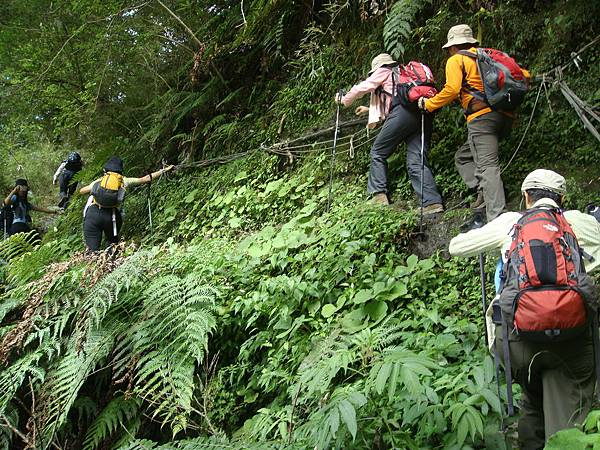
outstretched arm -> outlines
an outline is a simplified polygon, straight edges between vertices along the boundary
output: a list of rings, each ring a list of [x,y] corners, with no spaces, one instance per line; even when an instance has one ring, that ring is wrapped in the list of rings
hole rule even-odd
[[[138,185],[147,184],[161,176],[163,174],[172,170],[174,168],[173,164],[166,167],[143,177],[137,178],[127,178],[127,185]]]
[[[79,193],[83,195],[88,194],[90,194],[93,186],[96,182],[97,180],[88,185],[83,187],[79,190]]]
[[[53,177],[53,185],[55,185],[61,173],[65,167],[66,165],[66,161],[63,161],[59,166],[55,173]]]
[[[32,210],[39,212],[41,212],[51,214],[58,214],[60,211],[57,209],[52,209],[39,206],[32,205]]]
[[[385,68],[379,68],[369,77],[365,80],[351,88],[349,92],[340,99],[336,93],[335,101],[341,103],[346,107],[350,106],[355,100],[364,96],[365,94],[374,92],[380,85],[381,87],[389,75],[389,69]]]
[[[435,96],[424,101],[424,106],[427,111],[432,112],[450,103],[459,97],[463,81],[463,75],[462,60],[459,58],[466,58],[461,55],[454,55],[447,60],[446,67],[446,82],[444,88],[437,94]]]

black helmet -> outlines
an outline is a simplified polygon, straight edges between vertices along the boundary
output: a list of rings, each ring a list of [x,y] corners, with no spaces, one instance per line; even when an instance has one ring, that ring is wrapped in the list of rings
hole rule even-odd
[[[112,156],[104,165],[104,171],[109,172],[113,172],[121,174],[123,173],[123,161],[120,157]]]
[[[23,179],[19,178],[21,179],[16,179],[15,184],[15,186],[23,186],[28,187],[28,183],[26,179]]]
[[[77,152],[70,152],[67,158],[68,163],[69,162],[77,162],[81,161],[81,155]]]

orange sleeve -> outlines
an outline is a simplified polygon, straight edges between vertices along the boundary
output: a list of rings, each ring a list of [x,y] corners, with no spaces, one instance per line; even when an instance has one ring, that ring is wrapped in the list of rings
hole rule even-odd
[[[426,100],[425,106],[428,111],[432,112],[450,103],[458,98],[462,87],[463,77],[463,72],[460,60],[459,55],[454,55],[448,59],[445,70],[446,74],[446,82],[444,88],[432,98]]]

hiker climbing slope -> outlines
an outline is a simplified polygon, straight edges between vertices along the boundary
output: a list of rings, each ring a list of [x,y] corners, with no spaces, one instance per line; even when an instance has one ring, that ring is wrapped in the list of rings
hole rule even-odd
[[[28,197],[29,189],[27,180],[23,179],[17,179],[13,189],[4,200],[4,205],[12,207],[12,222],[8,232],[10,236],[18,233],[31,231],[31,224],[32,220],[30,215],[30,211],[36,211],[51,214],[56,214],[60,211],[34,205],[29,202]]]
[[[108,245],[118,243],[122,220],[122,207],[127,187],[150,183],[173,168],[172,165],[140,178],[123,177],[123,161],[117,157],[112,157],[105,163],[103,177],[80,189],[80,194],[90,194],[84,210],[84,221],[83,230],[86,247],[91,251],[98,251],[101,247],[103,233]]]
[[[53,185],[56,185],[58,180],[59,186],[59,190],[60,200],[58,205],[61,209],[66,207],[71,197],[76,190],[78,182],[72,182],[73,177],[83,168],[83,162],[79,152],[71,152],[64,161],[61,162],[53,177]]]
[[[347,107],[359,98],[370,92],[370,99],[368,127],[373,128],[383,121],[383,125],[371,149],[371,162],[368,181],[368,194],[373,196],[373,202],[389,205],[387,179],[387,160],[401,142],[407,142],[407,163],[408,175],[415,192],[420,197],[421,183],[421,175],[423,171],[423,196],[424,214],[443,212],[442,200],[427,160],[433,120],[431,116],[422,117],[414,103],[420,96],[432,96],[436,91],[432,85],[433,79],[430,68],[413,60],[406,66],[399,65],[390,55],[383,53],[373,58],[367,79],[356,85],[340,99],[337,94],[335,100]],[[357,107],[356,114],[365,112],[366,107]],[[414,81],[415,74],[421,78],[423,84]],[[423,168],[421,166],[421,151],[424,151]],[[407,84],[411,81],[415,83],[408,89]]]
[[[521,102],[529,75],[527,71],[520,69],[512,59],[503,53],[490,49],[477,49],[478,42],[468,25],[457,25],[450,29],[447,36],[447,42],[442,48],[447,49],[450,56],[446,64],[446,82],[444,88],[436,95],[431,98],[423,98],[418,100],[419,108],[428,112],[433,112],[457,99],[459,100],[467,120],[468,138],[455,154],[455,165],[465,184],[470,188],[477,191],[477,198],[470,208],[476,210],[485,210],[489,222],[505,211],[506,203],[498,156],[498,143],[509,135],[512,127],[513,117],[511,112]],[[497,57],[517,71],[520,80],[514,80],[520,93],[495,92],[483,83],[479,68],[494,66],[490,60]],[[505,87],[509,88],[510,77],[506,76]]]
[[[511,357],[502,357],[506,369],[522,389],[518,430],[521,450],[542,449],[547,439],[559,430],[582,423],[591,407],[596,379],[594,372],[594,339],[597,345],[597,293],[592,280],[584,271],[592,272],[600,267],[600,224],[592,216],[576,210],[562,211],[562,201],[566,193],[565,180],[561,175],[549,170],[538,169],[530,173],[523,182],[521,188],[527,211],[505,213],[480,228],[459,235],[452,239],[449,246],[450,254],[458,256],[474,256],[487,251],[501,252],[504,265],[498,303],[502,318],[496,316],[495,347],[497,358],[502,352]],[[509,344],[504,346],[506,336]]]

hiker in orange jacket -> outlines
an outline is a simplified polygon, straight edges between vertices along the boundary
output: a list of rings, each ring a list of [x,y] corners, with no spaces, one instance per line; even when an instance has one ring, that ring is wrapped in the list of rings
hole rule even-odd
[[[467,119],[468,139],[455,154],[455,165],[465,184],[470,188],[478,192],[477,198],[470,207],[481,217],[484,209],[489,222],[505,211],[506,205],[504,190],[499,163],[498,152],[499,142],[510,134],[514,116],[509,112],[492,110],[486,102],[475,97],[472,91],[485,92],[475,59],[460,53],[465,50],[476,55],[478,43],[469,25],[455,25],[449,30],[447,43],[441,48],[447,49],[450,56],[446,64],[446,82],[443,90],[430,99],[421,98],[418,103],[421,110],[428,112],[433,112],[457,99],[459,100]],[[529,79],[529,73],[523,69],[523,75]]]

